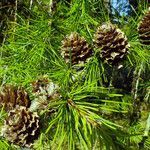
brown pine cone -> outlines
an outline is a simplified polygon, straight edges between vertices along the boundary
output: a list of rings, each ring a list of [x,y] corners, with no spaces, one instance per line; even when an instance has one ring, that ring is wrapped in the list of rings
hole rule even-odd
[[[1,107],[4,106],[4,108],[7,112],[8,111],[16,107],[17,105],[22,106],[29,107],[30,105],[30,100],[29,96],[25,90],[24,91],[23,87],[18,87],[11,85],[4,85],[1,90],[0,93],[0,105]]]
[[[94,42],[96,47],[101,49],[100,53],[100,57],[104,60],[108,62],[108,63],[113,65],[118,64],[118,62],[122,61],[122,60],[128,52],[128,48],[130,47],[128,43],[127,39],[123,32],[115,26],[109,23],[105,23],[97,29],[95,36],[95,38]]]
[[[86,41],[84,37],[80,37],[78,33],[74,32],[72,33],[71,34],[71,35],[66,37],[62,42],[62,46],[61,53],[62,57],[64,58],[66,63],[70,63],[72,65],[83,63],[91,56],[92,52],[92,50]]]
[[[139,24],[138,28],[139,38],[141,43],[146,45],[150,45],[150,7],[149,9],[144,16]]]
[[[31,112],[25,107],[21,106],[17,108],[14,108],[16,109],[10,111],[7,118],[6,119],[1,131],[2,136],[6,138],[10,142],[20,146],[31,147],[33,144],[34,140],[38,138],[39,132],[39,117],[36,112]]]

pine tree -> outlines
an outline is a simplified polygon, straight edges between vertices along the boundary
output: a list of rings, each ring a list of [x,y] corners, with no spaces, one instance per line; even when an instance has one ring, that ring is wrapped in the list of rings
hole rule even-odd
[[[1,134],[0,145],[0,149],[24,149],[28,148],[32,149],[73,150],[77,149],[82,150],[107,150],[150,149],[149,127],[150,91],[150,48],[148,44],[144,44],[140,37],[143,36],[140,27],[142,21],[142,31],[149,30],[149,14],[144,12],[148,12],[148,6],[145,1],[143,6],[141,1],[138,5],[134,15],[119,16],[116,14],[111,15],[111,12],[104,5],[104,1],[90,0],[71,0],[67,1],[59,0],[54,3],[55,9],[52,8],[54,0],[48,1],[44,0],[26,1],[15,1],[13,19],[9,18],[8,12],[3,10],[3,18],[0,23],[4,27],[0,32],[6,38],[2,42],[0,49],[0,99],[2,103],[0,110],[0,129]],[[6,109],[8,102],[12,102],[13,107]],[[4,86],[7,84],[14,88]]]

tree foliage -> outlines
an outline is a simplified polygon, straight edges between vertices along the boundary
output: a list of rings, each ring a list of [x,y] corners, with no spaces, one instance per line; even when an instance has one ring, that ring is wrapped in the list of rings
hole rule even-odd
[[[8,83],[20,85],[24,86],[29,93],[31,100],[35,100],[31,89],[31,83],[40,76],[46,75],[60,86],[60,91],[61,97],[57,100],[52,101],[45,110],[39,113],[40,117],[41,127],[40,136],[34,144],[34,148],[39,150],[46,149],[63,149],[72,150],[76,149],[99,150],[97,149],[105,150],[150,149],[149,126],[149,110],[150,78],[150,46],[146,46],[140,43],[138,35],[137,27],[148,7],[147,3],[139,3],[137,9],[133,9],[134,14],[125,16],[119,16],[116,14],[111,14],[104,5],[103,1],[93,0],[62,0],[56,1],[50,0],[37,0],[33,1],[15,0],[10,2],[6,0],[0,3],[1,7],[0,12],[1,24],[0,36],[1,40],[0,55],[0,84],[3,85]],[[102,61],[98,54],[98,49],[94,47],[94,35],[98,26],[105,22],[111,22],[117,25],[126,35],[130,45],[129,52],[126,59],[121,63],[123,67],[119,69]],[[93,54],[89,60],[84,65],[80,64],[74,67],[67,65],[61,55],[61,41],[72,32],[77,32],[86,39],[93,49]],[[1,136],[0,143],[1,149],[19,149],[19,146],[14,145]],[[2,108],[0,114],[0,124],[2,126],[7,114]],[[51,115],[49,110],[57,106],[57,111]]]

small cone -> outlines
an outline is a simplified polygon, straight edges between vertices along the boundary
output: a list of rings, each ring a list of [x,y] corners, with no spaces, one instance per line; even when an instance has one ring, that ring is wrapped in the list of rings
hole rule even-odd
[[[146,11],[146,13],[143,18],[139,24],[138,28],[139,38],[141,43],[146,45],[150,45],[150,7],[147,13]]]
[[[109,23],[105,23],[97,29],[95,36],[95,40],[94,42],[96,47],[101,49],[100,56],[103,60],[107,61],[108,63],[113,65],[118,64],[118,62],[122,61],[125,56],[128,52],[129,45],[126,37],[122,31],[113,25]]]
[[[63,58],[64,58],[66,63],[71,63],[71,65],[73,65],[83,63],[91,56],[92,52],[91,48],[90,47],[84,38],[85,37],[80,37],[78,33],[73,32],[72,34],[71,32],[71,35],[66,37],[62,42],[62,49],[61,54]]]
[[[39,110],[41,111],[47,109],[49,104],[54,102],[60,97],[60,93],[58,92],[59,88],[60,87],[56,84],[55,84],[45,76],[42,77],[32,83],[32,89],[34,90],[32,90],[34,97],[35,95],[35,101],[34,99],[31,103],[30,109],[31,111],[35,111]],[[54,110],[53,111],[54,107],[52,110],[48,110],[53,112]]]
[[[58,85],[53,83],[50,79],[47,78],[49,77],[44,76],[40,78],[39,79],[32,82],[32,89],[33,89],[32,91],[35,97],[45,96],[45,99],[48,100],[53,99],[57,97],[58,97],[59,94],[58,93],[59,86]]]

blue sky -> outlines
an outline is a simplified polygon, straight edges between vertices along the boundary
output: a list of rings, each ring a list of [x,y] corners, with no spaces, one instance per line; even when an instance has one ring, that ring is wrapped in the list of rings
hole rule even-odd
[[[111,4],[111,6],[117,10],[120,14],[120,15],[124,15],[122,14],[127,15],[127,11],[130,9],[129,6],[128,0],[110,0]]]

